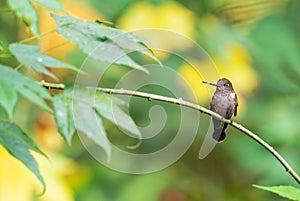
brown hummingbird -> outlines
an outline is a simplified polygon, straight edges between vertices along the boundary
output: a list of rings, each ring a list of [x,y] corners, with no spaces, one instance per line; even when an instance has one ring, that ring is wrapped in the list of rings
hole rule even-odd
[[[203,83],[211,85],[216,86],[216,90],[212,98],[212,100],[210,104],[210,110],[214,111],[222,116],[227,119],[231,119],[232,115],[236,116],[237,114],[237,109],[238,103],[237,96],[233,88],[232,84],[229,80],[225,78],[222,78],[218,80],[217,84],[212,83],[203,81]],[[227,127],[229,125],[218,120],[213,118],[213,122],[214,128],[213,138],[218,142],[222,142],[225,138],[226,137],[225,130]]]

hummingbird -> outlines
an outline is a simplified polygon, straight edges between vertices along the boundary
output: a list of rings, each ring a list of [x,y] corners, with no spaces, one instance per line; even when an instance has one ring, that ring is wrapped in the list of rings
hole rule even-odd
[[[223,117],[227,119],[231,119],[232,115],[236,116],[237,115],[237,111],[238,103],[237,96],[233,88],[232,84],[229,80],[225,78],[222,78],[218,80],[217,84],[212,83],[204,81],[203,82],[203,83],[215,86],[216,90],[212,98],[210,105],[210,110],[219,114]],[[226,135],[225,130],[227,128],[228,124],[222,122],[216,119],[212,118],[214,127],[214,131],[212,136],[217,142],[221,142],[225,139]]]

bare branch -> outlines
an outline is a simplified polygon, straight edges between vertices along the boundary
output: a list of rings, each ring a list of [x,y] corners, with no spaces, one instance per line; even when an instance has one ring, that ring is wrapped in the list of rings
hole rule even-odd
[[[146,98],[149,100],[156,100],[180,105],[194,109],[199,111],[199,112],[207,114],[225,123],[227,123],[233,127],[241,131],[253,139],[271,153],[284,167],[287,172],[296,180],[299,185],[300,183],[300,178],[299,176],[291,167],[279,153],[271,146],[255,134],[246,128],[239,124],[231,120],[226,119],[214,112],[196,104],[191,103],[180,98],[179,99],[175,98],[168,97],[142,92],[134,91],[123,89],[96,88],[99,91],[111,94],[129,95]]]
[[[58,83],[49,83],[43,80],[39,82],[39,84],[48,89],[64,90],[65,86],[64,84]]]
[[[175,98],[169,97],[153,94],[142,92],[123,89],[119,89],[101,88],[100,87],[95,89],[98,90],[96,91],[112,94],[127,95],[140,97],[145,98],[149,100],[154,100],[171,103],[184,106],[193,109],[211,116],[223,122],[228,124],[244,133],[254,140],[262,146],[272,154],[282,165],[285,169],[294,179],[300,185],[300,177],[292,168],[282,156],[271,146],[255,134],[246,128],[239,124],[231,120],[226,119],[214,112],[206,108],[190,102],[186,101],[181,98]],[[65,85],[59,84],[47,83],[43,81],[39,83],[47,88],[50,88],[63,90]]]

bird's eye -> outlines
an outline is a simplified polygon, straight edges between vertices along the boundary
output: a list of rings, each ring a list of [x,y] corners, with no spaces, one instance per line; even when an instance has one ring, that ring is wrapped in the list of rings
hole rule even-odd
[[[223,85],[226,87],[228,87],[231,86],[227,83]]]

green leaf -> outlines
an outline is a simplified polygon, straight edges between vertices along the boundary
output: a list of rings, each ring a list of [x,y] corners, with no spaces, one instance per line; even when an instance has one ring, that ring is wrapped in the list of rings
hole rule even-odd
[[[114,63],[131,67],[135,69],[141,70],[147,73],[148,73],[148,71],[140,65],[138,64],[129,57],[125,51],[114,42],[109,39],[106,39],[108,40],[98,43],[95,49],[94,48],[95,51],[90,54],[93,58],[110,63]],[[99,47],[99,49],[96,48]]]
[[[0,144],[2,144],[9,153],[19,160],[33,173],[34,173],[45,189],[45,183],[42,177],[38,168],[38,165],[36,161],[30,152],[30,149],[45,156],[45,155],[34,143],[16,124],[0,120]]]
[[[300,189],[292,186],[272,186],[270,187],[255,185],[252,186],[263,190],[264,190],[272,192],[277,194],[285,198],[296,201],[300,201]]]
[[[53,78],[57,78],[52,73],[47,70],[44,66],[55,68],[64,68],[71,69],[77,71],[79,70],[73,66],[62,62],[54,58],[44,54],[40,53],[41,46],[23,44],[17,43],[13,43],[15,44],[10,44],[9,49],[10,50],[12,54],[14,54],[17,59],[28,68],[37,72],[45,74]]]
[[[54,114],[57,126],[59,131],[64,138],[68,143],[70,146],[72,138],[75,131],[75,127],[73,119],[73,115],[72,100],[69,96],[63,93],[58,95],[54,96],[53,100]]]
[[[75,129],[94,141],[98,145],[103,148],[109,160],[111,153],[111,146],[107,137],[105,129],[102,122],[101,118],[95,110],[94,108],[93,97],[92,93],[86,89],[78,89],[74,91],[72,87],[66,87],[63,94],[56,95],[53,100],[54,111],[56,123],[58,126],[59,131],[69,144],[70,144]]]
[[[39,35],[38,22],[38,16],[36,11],[32,5],[29,0],[7,0],[8,4],[10,7],[16,14],[18,16],[23,20],[26,25],[28,25],[31,30],[34,34]]]
[[[60,2],[56,0],[31,0],[39,4],[44,7],[48,8],[55,11],[64,11],[64,10]]]
[[[98,23],[79,19],[73,17],[69,15],[67,16],[63,16],[52,14],[52,16],[55,20],[58,26],[57,32],[63,36],[67,39],[76,44],[82,51],[96,59],[107,62],[119,64],[123,65],[148,72],[145,68],[138,64],[129,57],[126,50],[133,51],[137,51],[147,55],[154,59],[156,61],[160,63],[159,61],[153,54],[145,44],[145,40],[130,33],[119,30],[111,27],[103,26]]]
[[[7,107],[5,108],[8,113],[8,114],[12,114],[16,103],[16,93],[18,92],[34,103],[36,104],[43,109],[49,112],[52,112],[51,108],[48,106],[44,100],[45,99],[51,100],[52,98],[46,89],[37,83],[33,80],[14,70],[6,66],[0,64],[0,75],[1,79],[0,84],[2,89],[5,88],[6,93],[10,93],[9,95],[10,97],[1,98],[0,101],[1,105]],[[6,103],[11,100],[11,103]],[[6,92],[9,91],[11,92]]]
[[[1,94],[0,104],[5,110],[6,111],[8,116],[10,120],[12,120],[15,107],[17,103],[18,99],[18,95],[16,91],[11,89],[12,88],[0,79],[0,96]]]
[[[73,96],[73,116],[75,124],[76,129],[84,134],[89,138],[93,140],[98,145],[103,148],[107,155],[109,161],[111,154],[111,146],[109,141],[104,127],[101,118],[97,113],[94,108],[93,104],[92,93],[87,90],[84,91],[82,90],[74,92],[75,96]]]
[[[96,93],[95,96],[95,108],[99,113],[102,116],[113,123],[126,131],[131,133],[132,134],[133,134],[139,138],[141,138],[141,134],[136,125],[130,116],[123,111],[118,105],[120,102],[120,100],[112,97],[113,96],[102,93]]]
[[[60,132],[70,145],[75,128],[83,134],[91,139],[105,151],[109,160],[111,153],[111,146],[109,141],[102,121],[102,117],[110,121],[124,130],[132,134],[136,137],[141,138],[140,132],[131,117],[122,110],[119,106],[125,103],[122,100],[103,93],[96,92],[86,88],[78,88],[74,89],[70,87],[66,87],[63,94],[56,95],[53,99],[54,112],[56,123]]]

